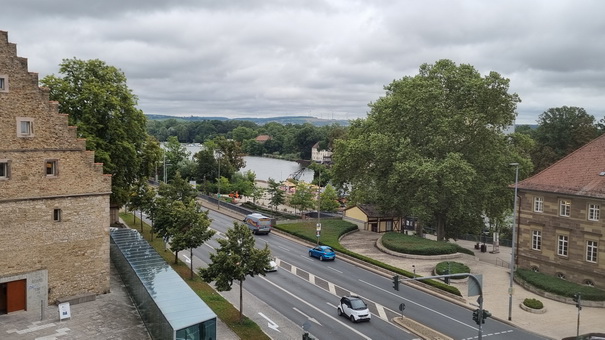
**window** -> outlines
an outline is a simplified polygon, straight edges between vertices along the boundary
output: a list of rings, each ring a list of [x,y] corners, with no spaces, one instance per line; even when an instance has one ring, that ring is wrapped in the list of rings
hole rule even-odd
[[[33,125],[34,119],[30,118],[17,117],[17,137],[33,137],[34,135],[34,129]]]
[[[58,164],[57,160],[47,160],[45,164],[45,172],[46,176],[57,176],[58,174]]]
[[[61,213],[62,213],[61,209],[54,209],[53,216],[54,221],[61,221]]]
[[[543,209],[544,201],[543,197],[534,197],[534,212],[543,212]]]
[[[532,234],[532,249],[535,250],[541,250],[541,231],[537,230],[534,230]]]
[[[598,221],[600,217],[600,205],[596,204],[589,204],[588,211],[588,220],[594,221]]]
[[[9,76],[0,74],[0,92],[8,92],[8,77]]]
[[[10,164],[8,160],[0,160],[0,180],[7,179],[10,177]]]
[[[564,235],[559,235],[558,238],[558,247],[557,254],[561,256],[568,256],[568,236]]]
[[[569,217],[570,215],[571,205],[571,201],[569,200],[560,200],[560,216],[565,216]]]
[[[596,241],[587,241],[586,254],[586,261],[595,263],[597,262],[597,258],[598,244]]]

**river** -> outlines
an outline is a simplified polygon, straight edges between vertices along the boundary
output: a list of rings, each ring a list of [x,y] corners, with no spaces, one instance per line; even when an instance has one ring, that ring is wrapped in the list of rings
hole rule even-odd
[[[250,156],[243,156],[246,166],[240,170],[240,172],[253,171],[256,175],[256,179],[266,181],[270,178],[280,182],[285,180],[298,171],[302,169],[302,166],[296,162],[264,157]],[[191,157],[201,149],[201,144],[182,144],[190,154]],[[309,183],[313,180],[313,171],[305,169],[302,173],[299,179]]]

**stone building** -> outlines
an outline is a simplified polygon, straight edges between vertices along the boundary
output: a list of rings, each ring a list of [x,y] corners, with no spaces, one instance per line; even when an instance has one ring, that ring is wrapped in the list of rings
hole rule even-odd
[[[601,289],[605,288],[605,217],[600,215],[601,206],[605,206],[605,135],[602,135],[539,173],[518,183],[518,192],[520,200],[518,225],[519,231],[517,260],[520,268],[531,269],[580,284],[592,285]]]
[[[330,150],[324,150],[320,149],[319,141],[312,146],[312,161],[319,163],[331,163],[332,159],[332,155],[334,153]]]
[[[0,236],[0,314],[21,310],[38,311],[62,298],[108,292],[110,287],[109,218],[109,204],[111,189],[111,176],[103,174],[102,164],[94,163],[94,153],[85,149],[85,140],[78,138],[76,128],[68,125],[68,116],[58,112],[58,103],[49,101],[49,90],[38,87],[38,74],[29,72],[26,58],[18,57],[16,45],[8,42],[8,33],[0,30]]]

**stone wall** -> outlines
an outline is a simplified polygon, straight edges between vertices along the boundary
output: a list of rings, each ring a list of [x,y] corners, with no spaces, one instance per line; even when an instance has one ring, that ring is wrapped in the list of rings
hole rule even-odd
[[[68,125],[68,116],[58,112],[58,103],[49,101],[49,90],[38,87],[38,75],[27,70],[27,59],[17,56],[16,45],[8,42],[8,33],[0,30],[0,75],[8,85],[7,90],[0,93],[0,163],[8,164],[8,176],[0,177],[0,235],[4,235],[0,247],[0,283],[15,277],[27,278],[27,287],[36,287],[45,294],[27,292],[28,310],[32,296],[42,297],[53,303],[59,298],[90,293],[99,294],[109,291],[110,278],[109,267],[109,240],[111,176],[103,174],[103,165],[94,163],[94,152],[85,150],[85,140],[77,138],[77,128]],[[24,136],[19,133],[20,122],[23,118],[32,123],[34,133]],[[56,164],[56,171],[49,175],[46,170],[48,160]],[[47,280],[41,280],[34,273],[45,272]]]

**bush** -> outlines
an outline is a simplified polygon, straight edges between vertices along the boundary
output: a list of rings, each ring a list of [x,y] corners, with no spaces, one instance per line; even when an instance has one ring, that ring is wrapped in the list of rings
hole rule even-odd
[[[532,298],[527,298],[523,301],[523,305],[533,309],[541,309],[544,307],[542,302],[539,300]]]
[[[537,288],[557,295],[571,298],[574,294],[579,293],[581,294],[582,300],[597,301],[605,301],[605,291],[596,288],[567,281],[556,277],[526,269],[520,269],[516,269],[515,276],[523,280]]]
[[[422,255],[436,255],[453,254],[459,252],[463,252],[469,254],[474,255],[474,252],[468,249],[462,247],[457,244],[442,241],[438,241],[427,239],[413,235],[407,235],[396,232],[388,232],[383,235],[382,242],[385,248],[393,251],[407,254]]]
[[[449,268],[449,274],[470,273],[470,268],[466,265],[462,263],[456,262],[441,262],[436,265],[435,270],[436,275],[446,275]],[[449,278],[453,280],[466,278],[469,276],[465,276],[461,277]]]

